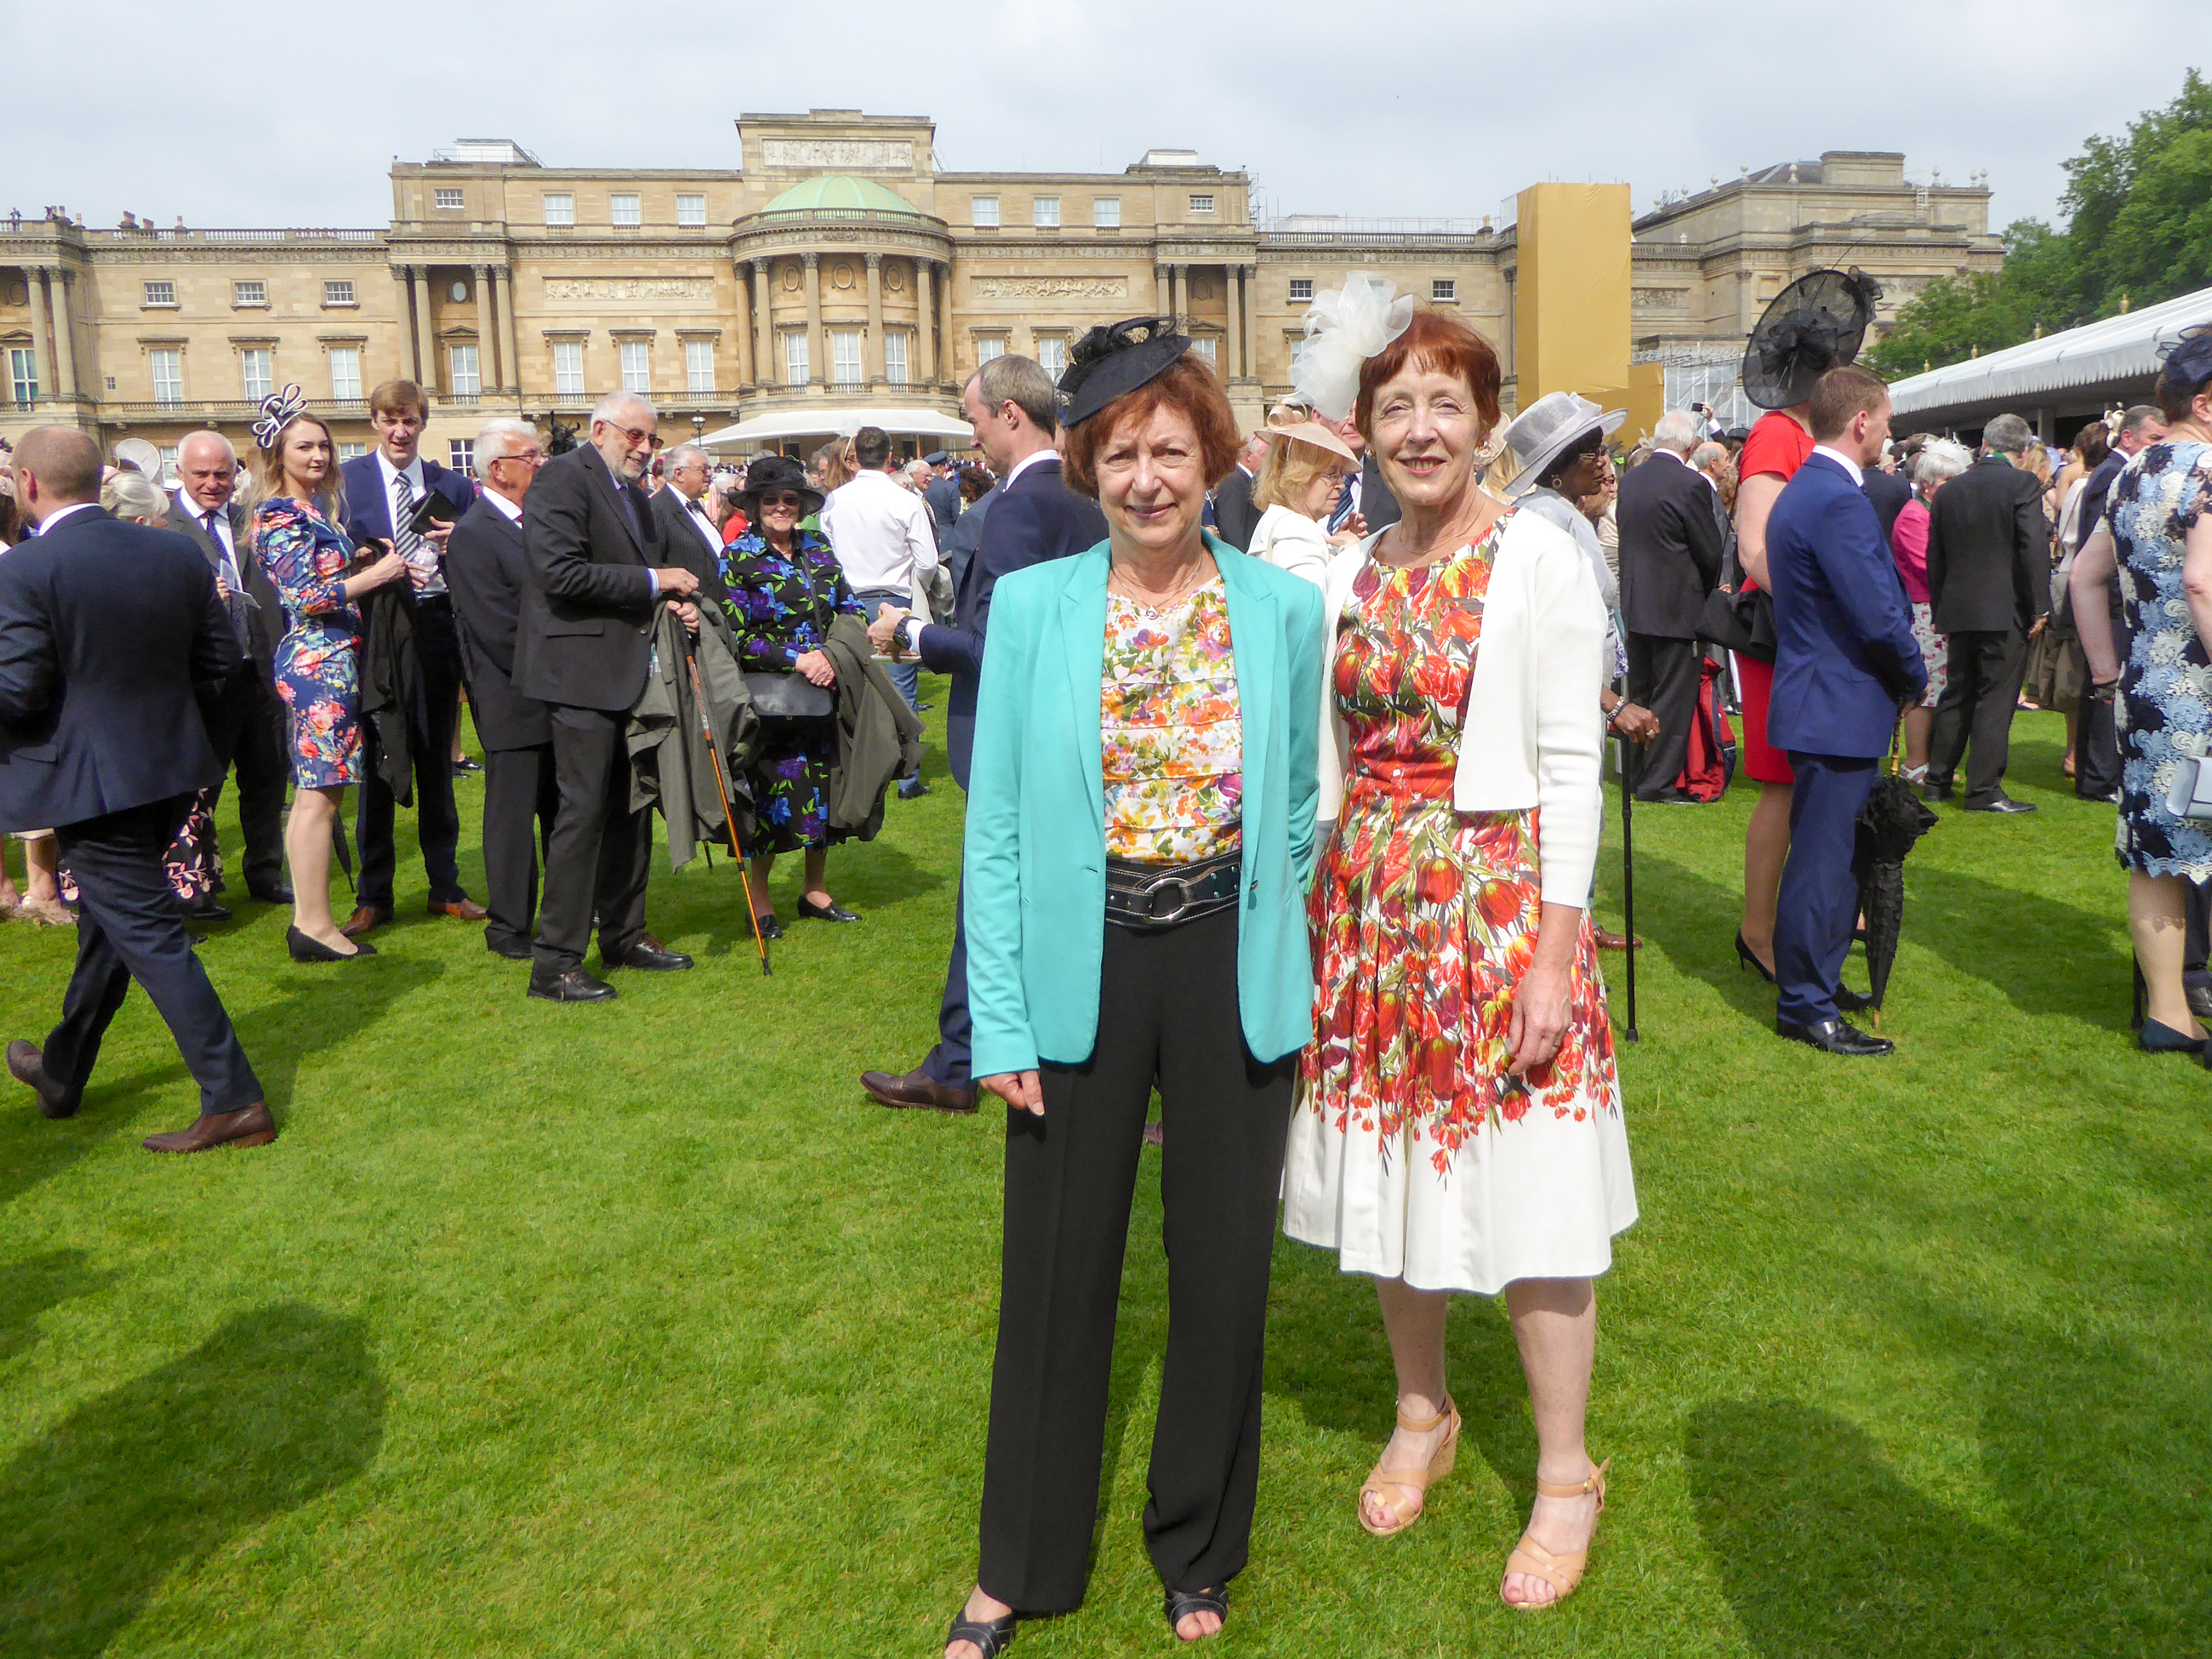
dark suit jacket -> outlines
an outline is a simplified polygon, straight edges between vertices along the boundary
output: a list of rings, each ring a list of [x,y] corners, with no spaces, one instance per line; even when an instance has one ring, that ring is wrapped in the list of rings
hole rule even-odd
[[[392,507],[374,450],[345,463],[340,467],[345,497],[344,531],[357,544],[370,538],[390,539],[393,534]],[[477,491],[468,478],[422,456],[422,475],[426,490],[442,498],[449,511],[445,515],[456,520],[475,503]]]
[[[1087,550],[1107,538],[1107,525],[1097,504],[1076,495],[1065,486],[1056,456],[1034,463],[995,494],[976,553],[969,561],[957,590],[954,621],[951,626],[928,628],[921,641],[921,657],[925,668],[953,677],[947,707],[947,754],[957,781],[966,789],[980,673],[993,592],[998,580],[1011,571]]]
[[[1715,490],[1706,479],[1668,452],[1653,454],[1620,478],[1617,507],[1620,607],[1624,627],[1633,635],[1684,640],[1695,638],[1706,599],[1719,579],[1723,548],[1720,523],[1714,511]]]
[[[718,603],[726,596],[726,587],[721,579],[719,562],[692,525],[698,522],[674,487],[665,485],[649,498],[670,562],[690,570],[700,578],[706,596]]]
[[[2042,487],[2034,477],[1993,454],[1942,486],[1931,503],[1927,568],[1934,626],[1938,632],[2025,630],[2048,611],[2051,571],[2050,526],[2041,507]]]
[[[229,677],[243,660],[234,629],[200,549],[180,533],[121,522],[94,506],[74,513],[53,531],[0,555],[0,831],[58,827],[176,797],[221,782],[225,772],[208,738],[194,687]]]
[[[2088,476],[2082,490],[2081,510],[2078,516],[2079,545],[2084,545],[2106,514],[2112,485],[2130,458],[2115,447]]]
[[[544,703],[518,692],[513,684],[517,634],[523,597],[532,580],[524,531],[490,499],[479,499],[457,523],[448,542],[445,566],[457,623],[468,694],[477,730],[487,750],[506,751],[550,743],[550,729]]]
[[[235,498],[223,509],[245,593],[233,596],[228,605],[241,647],[264,680],[273,680],[273,659],[276,645],[287,629],[281,599],[262,561],[247,545],[251,515]],[[186,536],[201,551],[213,573],[221,568],[222,548],[195,514],[196,507],[179,491],[168,491],[168,527]]]
[[[964,507],[951,528],[941,536],[939,545],[940,556],[951,579],[957,597],[969,565],[981,541],[990,507],[995,501],[1002,487],[995,483],[988,490]]]
[[[1863,484],[1863,491],[1875,506],[1885,538],[1893,537],[1896,521],[1904,508],[1912,499],[1911,487],[1906,479],[1875,468],[1866,471]]]
[[[1910,606],[1875,509],[1843,467],[1826,455],[1814,454],[1790,479],[1767,520],[1767,548],[1778,644],[1768,718],[1769,741],[1784,750],[1845,757],[1879,757],[1887,752],[1901,702],[1924,690],[1928,673],[1911,631]]]
[[[1398,521],[1401,514],[1399,504],[1382,477],[1379,465],[1371,453],[1365,453],[1361,470],[1360,512],[1370,533],[1380,531]]]
[[[1260,514],[1254,503],[1252,491],[1255,478],[1240,465],[1235,467],[1214,490],[1215,527],[1219,538],[1241,551],[1247,551]]]
[[[649,568],[667,565],[659,521],[644,491],[634,484],[618,484],[597,450],[587,444],[546,463],[532,485],[526,517],[526,538],[533,580],[526,591],[519,623],[514,682],[526,695],[552,703],[616,712],[629,710],[642,691],[650,660],[656,596]],[[635,509],[635,524],[620,505],[618,488]]]
[[[961,496],[959,481],[957,476],[949,477],[940,476],[933,478],[924,491],[924,500],[930,510],[940,543],[961,514]]]

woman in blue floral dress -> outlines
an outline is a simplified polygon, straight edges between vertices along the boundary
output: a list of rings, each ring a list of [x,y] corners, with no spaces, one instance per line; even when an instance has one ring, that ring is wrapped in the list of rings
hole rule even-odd
[[[752,528],[721,550],[718,560],[729,597],[724,601],[746,672],[795,674],[817,688],[834,689],[836,676],[822,647],[838,614],[866,619],[825,538],[799,527],[801,516],[818,512],[823,501],[796,460],[766,455],[753,461],[736,503]],[[753,901],[765,937],[781,937],[767,883],[778,853],[804,851],[805,878],[797,911],[801,919],[854,922],[860,915],[836,905],[825,887],[827,848],[846,836],[827,824],[827,799],[836,743],[834,717],[768,719],[747,774],[757,823],[750,847]]]
[[[249,537],[279,592],[288,624],[273,662],[278,692],[290,714],[289,740],[296,787],[285,837],[295,896],[295,915],[286,939],[295,961],[332,961],[374,953],[372,946],[343,937],[331,916],[328,890],[332,833],[347,784],[362,780],[363,763],[359,706],[360,654],[364,629],[358,597],[406,576],[406,562],[386,543],[358,550],[337,526],[343,517],[342,486],[329,429],[295,404],[272,409],[257,477]]]

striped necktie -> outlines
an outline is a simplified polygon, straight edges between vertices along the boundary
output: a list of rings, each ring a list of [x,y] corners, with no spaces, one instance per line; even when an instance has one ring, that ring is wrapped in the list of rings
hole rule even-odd
[[[447,592],[440,562],[434,550],[406,526],[416,501],[405,475],[397,472],[392,477],[394,501],[392,514],[394,547],[416,573],[427,573],[427,580],[417,582],[416,591],[423,596]]]

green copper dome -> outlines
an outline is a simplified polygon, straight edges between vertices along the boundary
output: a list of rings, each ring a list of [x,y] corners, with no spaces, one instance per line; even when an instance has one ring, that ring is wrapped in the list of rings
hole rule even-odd
[[[896,192],[871,180],[848,175],[827,174],[798,184],[770,201],[763,210],[770,213],[788,211],[860,210],[894,213],[920,216],[920,210]]]

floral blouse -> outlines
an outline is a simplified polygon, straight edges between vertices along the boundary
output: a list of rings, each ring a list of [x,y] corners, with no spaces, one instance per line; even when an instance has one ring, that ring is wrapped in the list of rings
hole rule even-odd
[[[267,568],[291,625],[297,629],[314,623],[344,632],[362,632],[362,616],[359,603],[347,599],[343,587],[356,556],[354,544],[310,502],[282,496],[265,499],[254,509],[248,537],[249,544]]]
[[[1108,856],[1146,864],[1182,864],[1231,854],[1241,847],[1242,720],[1225,592],[1218,576],[1179,605],[1157,611],[1109,592],[1101,694],[1103,774]]]
[[[822,647],[836,615],[864,616],[864,609],[850,590],[828,542],[817,534],[795,530],[790,556],[776,551],[759,533],[750,532],[726,545],[716,556],[729,596],[725,605],[745,669],[757,672],[793,672],[799,657]]]

